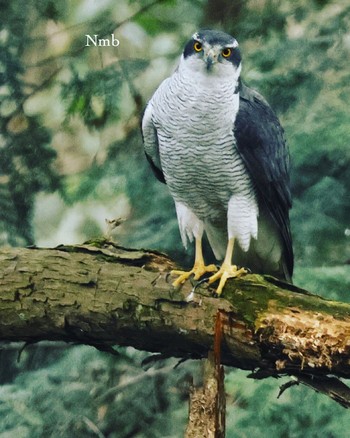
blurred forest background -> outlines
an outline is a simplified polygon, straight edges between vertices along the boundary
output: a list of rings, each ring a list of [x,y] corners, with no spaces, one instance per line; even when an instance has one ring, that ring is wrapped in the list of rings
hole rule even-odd
[[[276,111],[285,129],[292,157],[292,188],[294,204],[291,216],[296,262],[295,283],[329,298],[349,301],[350,269],[350,110],[350,3],[346,0],[236,0],[100,0],[0,0],[0,244],[15,246],[54,246],[61,243],[77,243],[106,233],[105,219],[122,217],[127,220],[115,232],[114,239],[126,246],[159,249],[180,260],[191,260],[181,245],[173,203],[166,188],[154,178],[144,157],[139,126],[141,110],[159,83],[173,71],[184,44],[199,27],[221,28],[238,39],[243,55],[243,77],[246,83],[262,93]],[[18,356],[21,345],[4,343],[0,347],[0,438],[73,437],[181,437],[186,426],[188,390],[192,375],[199,375],[200,362],[186,362],[174,369],[175,360],[160,362],[146,369],[140,365],[147,354],[128,348],[118,349],[115,357],[86,346],[46,343],[28,347]],[[349,437],[350,413],[325,397],[299,386],[291,388],[278,399],[279,386],[287,380],[250,381],[242,371],[227,369],[226,388],[228,394],[227,437]],[[86,34],[108,37],[113,33],[120,42],[118,47],[85,47]]]

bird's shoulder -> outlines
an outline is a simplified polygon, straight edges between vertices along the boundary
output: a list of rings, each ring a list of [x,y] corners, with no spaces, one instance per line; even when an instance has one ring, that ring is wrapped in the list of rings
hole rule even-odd
[[[251,136],[260,137],[261,141],[268,139],[270,140],[271,135],[274,135],[279,144],[285,144],[284,131],[275,113],[265,98],[258,92],[241,83],[239,89],[240,98],[239,105],[239,109],[236,120],[236,129],[240,129]]]
[[[165,98],[167,98],[168,93],[171,93],[172,88],[171,86],[174,81],[176,76],[176,72],[173,73],[173,74],[163,80],[159,85],[153,94],[149,102],[149,104],[153,105],[153,107],[155,110],[160,103]]]
[[[277,189],[281,198],[281,202],[286,203],[286,207],[290,207],[289,174],[289,151],[285,140],[284,131],[276,115],[264,97],[256,91],[242,84],[240,90],[240,98],[239,107],[234,126],[234,131],[238,150],[246,164],[248,170],[255,179],[257,186],[268,187],[271,192],[272,197]]]

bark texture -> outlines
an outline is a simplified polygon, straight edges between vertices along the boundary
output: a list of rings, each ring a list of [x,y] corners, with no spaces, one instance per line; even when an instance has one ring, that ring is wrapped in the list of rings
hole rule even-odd
[[[128,250],[104,241],[75,246],[61,246],[54,249],[2,249],[0,253],[0,340],[33,342],[41,340],[60,340],[84,343],[106,348],[116,344],[127,345],[168,356],[199,358],[206,357],[214,344],[216,318],[219,312],[222,328],[221,363],[252,371],[255,378],[285,374],[304,377],[304,383],[321,382],[330,374],[350,378],[350,305],[327,300],[271,278],[257,275],[249,275],[229,281],[221,298],[213,298],[212,291],[199,286],[191,302],[186,301],[192,287],[189,282],[175,292],[167,275],[174,265],[166,256],[153,252]]]

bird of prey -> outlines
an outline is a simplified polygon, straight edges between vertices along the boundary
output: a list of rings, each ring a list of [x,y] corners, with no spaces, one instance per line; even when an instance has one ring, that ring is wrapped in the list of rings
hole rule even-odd
[[[142,120],[142,130],[145,153],[157,178],[167,184],[175,203],[181,237],[185,248],[188,241],[195,241],[195,260],[193,268],[189,272],[173,271],[179,277],[173,282],[174,286],[180,285],[193,275],[196,280],[209,271],[209,283],[220,280],[216,293],[220,295],[227,279],[240,276],[247,272],[246,268],[256,273],[268,274],[290,282],[293,270],[293,254],[289,220],[291,201],[289,182],[289,153],[285,142],[283,130],[274,112],[262,96],[241,82],[241,55],[236,39],[222,31],[210,30],[201,30],[194,34],[185,47],[176,71],[161,83],[147,105]],[[205,265],[202,250],[202,238],[204,231],[217,260],[223,260],[220,270],[214,265]]]

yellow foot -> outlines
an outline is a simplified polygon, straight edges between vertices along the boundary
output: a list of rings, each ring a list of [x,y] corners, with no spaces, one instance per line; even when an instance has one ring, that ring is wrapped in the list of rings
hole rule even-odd
[[[209,284],[211,284],[216,281],[220,279],[219,285],[216,291],[217,296],[220,296],[228,278],[236,278],[248,273],[248,271],[244,268],[242,268],[238,269],[236,265],[227,264],[223,263],[223,264],[219,270],[219,271],[214,274],[215,275],[210,276],[208,280]]]
[[[193,275],[195,280],[197,280],[201,278],[205,273],[210,272],[216,272],[217,268],[214,264],[208,265],[201,264],[197,265],[195,264],[193,268],[189,271],[173,270],[171,271],[171,275],[178,275],[178,278],[171,284],[175,287],[176,287],[184,283],[190,277]]]

